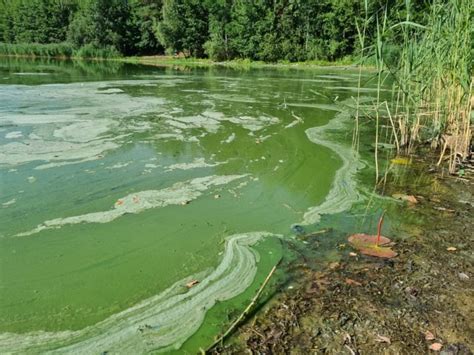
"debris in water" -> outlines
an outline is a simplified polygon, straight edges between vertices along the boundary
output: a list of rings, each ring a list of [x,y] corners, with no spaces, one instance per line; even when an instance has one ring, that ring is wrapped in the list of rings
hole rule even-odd
[[[409,165],[411,164],[411,160],[410,158],[402,157],[397,157],[393,159],[391,159],[391,163],[393,164],[400,165]]]
[[[352,235],[348,238],[349,243],[356,247],[360,246],[377,245],[381,246],[386,245],[391,243],[391,240],[389,238],[382,236],[372,235],[368,235],[363,233],[360,233]]]
[[[34,183],[36,181],[36,177],[32,176],[31,176],[27,178],[28,182],[30,183]]]
[[[294,224],[296,225],[292,225],[291,228],[292,231],[297,234],[303,234],[305,232],[304,228],[300,225]]]
[[[381,236],[381,230],[383,222],[384,212],[379,220],[378,224],[378,228],[377,235],[369,235],[361,233],[352,235],[348,238],[349,243],[355,248],[361,252],[362,254],[382,258],[392,258],[398,255],[388,246],[391,242],[389,238]]]
[[[187,289],[188,288],[191,288],[196,285],[200,283],[199,282],[198,280],[192,280],[186,284]]]
[[[414,204],[418,203],[418,201],[414,195],[398,194],[393,194],[392,197],[396,199],[408,202]]]

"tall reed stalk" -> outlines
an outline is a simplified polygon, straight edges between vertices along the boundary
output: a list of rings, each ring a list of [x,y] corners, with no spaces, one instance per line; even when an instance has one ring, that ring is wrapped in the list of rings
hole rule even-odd
[[[411,21],[411,7],[410,0],[406,0],[403,8],[407,17],[387,27],[387,11],[383,10],[384,16],[374,16],[376,32],[375,43],[370,47],[363,47],[364,53],[371,53],[376,62],[378,91],[374,109],[376,132],[376,169],[378,174],[377,149],[380,137],[380,119],[385,119],[390,123],[397,149],[400,153],[411,154],[420,144],[430,143],[432,148],[440,151],[439,165],[446,160],[451,173],[455,172],[458,165],[469,156],[472,137],[471,112],[472,108],[473,64],[472,37],[474,33],[474,25],[472,19],[474,4],[471,0],[433,0],[430,13],[424,25]],[[381,101],[380,90],[384,84],[384,78],[388,72],[393,80],[393,95],[391,101]],[[399,48],[398,60],[394,63],[388,63],[384,59],[384,49],[391,46]]]

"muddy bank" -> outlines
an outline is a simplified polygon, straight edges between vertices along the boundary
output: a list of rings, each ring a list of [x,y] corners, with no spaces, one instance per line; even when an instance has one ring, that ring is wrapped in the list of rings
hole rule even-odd
[[[394,248],[399,255],[394,259],[386,260],[363,256],[348,245],[339,245],[341,261],[326,264],[323,268],[314,268],[317,260],[297,260],[287,267],[298,281],[298,285],[282,285],[279,293],[240,328],[222,347],[215,349],[214,353],[300,354],[311,353],[346,354],[418,354],[428,353],[455,354],[472,354],[474,347],[474,271],[472,250],[474,234],[474,180],[467,167],[465,177],[453,177],[424,164],[421,159],[414,158],[410,165],[388,174],[386,184],[379,187],[378,193],[389,196],[399,193],[413,195],[417,201],[400,203],[390,212],[402,216],[402,222],[390,232],[408,235],[407,239],[390,236],[397,242]],[[316,248],[321,238],[329,238],[336,230],[314,235],[307,239],[307,248]]]

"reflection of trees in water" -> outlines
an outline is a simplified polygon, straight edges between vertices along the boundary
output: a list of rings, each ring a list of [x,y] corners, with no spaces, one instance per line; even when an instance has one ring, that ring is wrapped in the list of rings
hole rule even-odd
[[[1,82],[32,85],[64,82],[87,81],[96,81],[122,78],[126,75],[143,73],[143,68],[133,65],[117,61],[79,60],[64,60],[41,58],[25,58],[3,57],[0,60],[0,73],[6,74],[21,73],[44,73],[50,75],[33,75],[23,76],[17,75],[7,78],[0,78]]]

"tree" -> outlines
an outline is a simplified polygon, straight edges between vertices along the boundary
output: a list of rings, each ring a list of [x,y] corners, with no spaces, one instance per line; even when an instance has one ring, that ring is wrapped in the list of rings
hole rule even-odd
[[[163,5],[162,20],[158,23],[157,30],[157,35],[160,41],[170,53],[182,52],[187,56],[193,56],[200,57],[204,56],[204,44],[208,39],[208,12],[204,3],[199,0],[164,0]]]
[[[69,27],[68,36],[69,41],[79,47],[87,44],[91,44],[97,47],[113,46],[123,54],[131,54],[134,50],[134,44],[132,40],[137,30],[131,19],[131,10],[127,0],[95,0],[85,3],[75,15]]]

